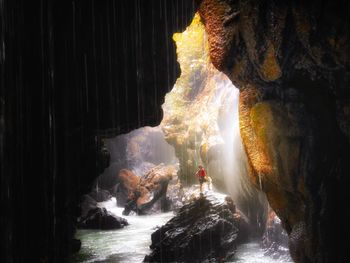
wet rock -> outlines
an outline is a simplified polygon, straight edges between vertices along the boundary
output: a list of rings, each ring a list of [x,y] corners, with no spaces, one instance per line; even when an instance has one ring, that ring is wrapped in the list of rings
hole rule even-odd
[[[348,189],[350,168],[349,119],[350,83],[350,40],[348,30],[343,30],[344,23],[348,25],[349,6],[343,2],[326,0],[320,5],[311,6],[309,2],[265,1],[202,0],[200,5],[199,12],[208,34],[209,51],[211,60],[215,67],[226,74],[240,90],[239,110],[240,124],[240,132],[248,160],[250,181],[258,188],[265,192],[270,205],[281,220],[291,240],[293,260],[297,262],[347,262],[347,245],[338,236],[349,236],[343,232],[348,229],[349,216],[344,215],[343,200],[348,200],[350,196]]]
[[[242,211],[249,216],[252,222],[256,222],[256,232],[262,233],[264,229],[259,227],[264,225],[257,222],[263,222],[265,217],[266,200],[265,196],[261,195],[250,181],[247,168],[248,164],[240,136],[239,129],[238,102],[239,92],[228,77],[218,70],[210,63],[208,64],[210,52],[207,48],[207,35],[198,15],[196,15],[191,24],[182,35],[177,33],[174,37],[177,47],[177,52],[181,68],[181,75],[176,84],[175,88],[167,95],[164,105],[164,117],[161,124],[167,142],[173,146],[180,165],[178,175],[184,187],[198,182],[195,176],[199,162],[204,166],[216,189],[231,195]],[[174,210],[181,206],[181,198],[174,198]]]
[[[87,229],[101,229],[105,230],[114,229],[118,229],[122,228],[128,224],[127,220],[123,218],[114,215],[108,211],[104,208],[96,207],[88,212],[86,216],[82,218],[78,224],[78,228]]]
[[[185,203],[185,190],[183,186],[178,179],[177,183],[171,184],[169,184],[168,189],[167,197],[168,197],[170,204],[170,210],[175,211],[179,210]]]
[[[119,174],[120,184],[117,193],[117,197],[118,207],[125,201],[125,209],[123,214],[128,215],[132,210],[140,214],[164,211],[169,209],[169,203],[166,197],[168,185],[173,175],[176,175],[176,168],[170,164],[168,166],[161,164],[148,171],[148,173],[141,177],[136,176],[133,172],[123,169]],[[160,201],[159,209],[155,209],[158,201]]]
[[[264,250],[266,255],[268,255],[275,259],[289,259],[285,261],[291,261],[288,244],[289,245],[287,232],[283,229],[281,221],[273,211],[270,211],[269,214],[266,226],[266,230],[262,238],[261,246]]]
[[[239,221],[231,211],[230,206],[224,201],[212,196],[199,198],[181,208],[175,217],[152,234],[152,243],[150,247],[153,251],[145,257],[145,262],[222,262],[231,258],[235,253],[236,247],[239,243],[240,229]],[[245,240],[242,236],[241,240]]]

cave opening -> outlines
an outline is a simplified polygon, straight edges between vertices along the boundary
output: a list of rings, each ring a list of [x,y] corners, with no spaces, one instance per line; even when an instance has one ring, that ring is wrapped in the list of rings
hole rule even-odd
[[[153,261],[156,257],[149,248],[152,234],[155,230],[169,221],[187,205],[202,199],[213,198],[221,203],[231,204],[232,214],[242,221],[238,242],[240,249],[227,258],[236,262],[247,262],[260,256],[260,262],[290,262],[287,244],[287,236],[278,218],[268,205],[265,195],[252,185],[247,174],[247,159],[240,136],[238,107],[239,91],[227,76],[215,68],[210,61],[207,36],[203,25],[197,13],[192,22],[184,32],[174,34],[181,74],[171,91],[167,94],[163,106],[163,119],[157,127],[146,126],[112,138],[101,138],[102,150],[109,155],[109,165],[92,184],[90,193],[82,197],[80,205],[81,209],[76,237],[82,241],[80,252],[74,256],[74,262],[130,262]],[[209,179],[204,185],[204,195],[200,193],[198,180],[195,175],[199,165],[203,165]],[[223,236],[220,230],[211,230],[213,235]],[[215,252],[215,245],[208,248]],[[214,239],[211,235],[208,242]]]
[[[240,245],[246,217],[257,236],[263,235],[262,245],[271,248],[263,251],[277,257],[284,248],[279,245],[286,236],[280,230],[282,224],[288,235],[290,252],[295,262],[348,262],[347,243],[341,238],[348,235],[349,216],[345,213],[350,194],[348,190],[350,169],[350,19],[350,5],[344,0],[307,1],[157,0],[48,0],[44,1],[2,0],[0,6],[1,20],[0,47],[0,139],[1,201],[3,208],[1,219],[1,262],[68,262],[74,252],[78,262],[109,261],[127,261],[135,246],[129,246],[127,256],[109,241],[133,244],[142,230],[133,226],[145,227],[142,255],[136,255],[139,261],[148,253],[147,261],[167,262],[226,261],[232,256],[243,254]],[[100,202],[110,197],[118,178],[109,180],[108,173],[118,176],[118,163],[111,159],[112,137],[146,126],[141,133],[152,131],[163,119],[163,126],[156,128],[163,133],[164,140],[174,148],[169,159],[162,155],[164,166],[155,165],[155,172],[172,164],[176,168],[162,171],[180,180],[183,188],[198,184],[193,174],[201,163],[213,180],[214,190],[230,195],[232,199],[223,200],[208,193],[183,206],[175,213],[167,211],[167,198],[153,207],[165,211],[157,214],[160,228],[152,229],[155,214],[138,216],[130,209],[129,217],[122,215],[124,207],[118,207],[114,199]],[[217,115],[225,119],[225,107],[217,106],[237,95],[234,90],[224,93],[226,80],[224,75],[212,78],[216,73],[203,64],[206,45],[198,35],[187,33],[195,43],[203,43],[202,47],[184,46],[185,58],[193,55],[196,63],[188,63],[187,78],[178,79],[175,89],[179,94],[167,96],[163,116],[161,106],[179,74],[175,45],[172,39],[174,32],[182,32],[191,22],[195,11],[201,15],[209,45],[209,57],[215,68],[226,75],[239,89],[239,137],[228,121],[217,122]],[[147,173],[156,162],[152,156],[143,156],[149,164],[139,166],[140,162],[126,161],[122,175],[126,178],[135,173]],[[259,261],[261,244],[246,242],[244,262]],[[75,240],[74,235],[82,216],[80,207],[87,211],[92,223],[98,223],[99,229],[79,229]],[[259,188],[264,193],[279,219],[261,198]],[[157,193],[149,194],[154,186],[145,184],[147,198],[153,198]],[[123,228],[116,230],[101,229],[101,223]],[[245,183],[246,177],[236,176],[247,172],[254,189]],[[234,155],[242,149],[238,137],[243,141],[245,155]],[[129,148],[136,154],[139,141],[135,145]],[[242,214],[234,213],[233,201]],[[216,97],[211,86],[221,90]],[[184,35],[173,36],[179,42]],[[115,191],[123,196],[123,188]],[[116,220],[113,211],[121,217]],[[116,145],[118,151],[125,146]],[[181,234],[184,239],[176,243]],[[151,203],[141,208],[151,208]],[[161,179],[157,185],[165,185]]]

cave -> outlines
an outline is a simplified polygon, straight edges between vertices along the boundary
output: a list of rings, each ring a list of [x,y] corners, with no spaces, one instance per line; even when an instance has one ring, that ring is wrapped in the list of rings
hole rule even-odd
[[[77,221],[81,214],[81,198],[95,189],[96,198],[100,197],[100,190],[115,186],[108,175],[120,164],[114,157],[118,151],[124,159],[127,150],[137,149],[142,138],[137,139],[135,133],[161,133],[171,147],[160,151],[168,154],[142,156],[150,166],[132,162],[121,167],[143,175],[161,163],[174,165],[176,171],[169,172],[186,187],[196,183],[194,174],[201,163],[213,179],[215,189],[232,197],[216,201],[211,197],[201,197],[179,208],[177,216],[160,226],[149,238],[152,252],[143,259],[147,262],[168,262],[164,259],[176,258],[186,262],[203,261],[209,258],[216,263],[234,259],[237,242],[246,229],[244,218],[258,218],[248,229],[260,238],[270,231],[270,224],[278,223],[277,238],[287,238],[288,249],[292,262],[347,262],[347,242],[349,217],[345,209],[349,194],[347,190],[350,158],[349,25],[350,4],[345,1],[300,1],[164,0],[63,0],[50,0],[37,2],[4,0],[0,4],[1,24],[0,45],[1,77],[0,96],[1,202],[3,209],[1,217],[1,262],[70,262],[81,246],[76,236]],[[210,66],[201,68],[201,62],[188,66],[193,70],[187,72],[176,49],[182,39],[182,34],[195,20],[203,30],[206,47],[200,44],[203,39],[195,35],[190,36],[191,47],[183,47],[184,51],[201,57]],[[184,240],[188,244],[173,251],[166,246],[172,242],[167,235],[177,237],[180,227],[189,231],[201,231],[201,227],[188,228],[183,215],[207,229],[202,233],[213,242],[225,241],[221,247],[214,251],[199,239],[188,235]],[[188,84],[196,88],[187,90],[186,98],[190,103],[181,103],[170,91],[176,89],[178,96]],[[225,111],[225,101],[236,98],[236,112]],[[242,174],[240,192],[230,174],[235,169],[234,174]],[[234,157],[226,147],[232,141],[240,155]],[[167,215],[167,199],[163,198],[158,206]],[[125,136],[135,136],[134,144],[127,148]],[[236,118],[236,134],[231,129],[230,118]],[[203,216],[214,217],[219,216],[218,220],[203,222]],[[242,212],[242,217],[233,217],[237,212],[232,200]],[[234,165],[225,171],[223,160]],[[127,222],[120,220],[118,224],[128,228]],[[113,144],[118,149],[111,155]],[[170,106],[169,101],[177,105],[177,109]],[[252,257],[244,262],[255,262]],[[214,114],[216,123],[210,122]],[[112,262],[123,260],[117,257]]]

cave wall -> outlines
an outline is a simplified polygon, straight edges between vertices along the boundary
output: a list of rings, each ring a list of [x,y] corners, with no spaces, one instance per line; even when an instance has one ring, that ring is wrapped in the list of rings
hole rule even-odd
[[[265,192],[271,206],[281,219],[290,239],[290,249],[293,259],[297,262],[346,262],[346,246],[340,237],[349,235],[347,224],[349,218],[344,210],[344,201],[349,199],[348,183],[350,156],[349,133],[350,71],[349,19],[350,5],[345,1],[257,1],[203,0],[199,8],[200,15],[208,33],[210,57],[215,67],[226,74],[240,90],[240,129],[249,164],[249,174],[251,181]]]
[[[1,68],[0,103],[1,205],[1,262],[66,262],[71,249],[75,215],[79,213],[75,208],[80,195],[87,192],[93,181],[105,167],[109,156],[101,152],[101,138],[114,136],[142,126],[158,124],[162,118],[161,107],[166,92],[171,89],[179,73],[174,44],[172,40],[173,33],[182,31],[192,19],[196,7],[193,1],[181,0],[122,0],[107,1],[87,0],[55,0],[41,1],[5,0],[0,3],[1,22],[0,27],[0,58]]]
[[[215,190],[230,195],[238,209],[246,215],[256,230],[254,234],[258,234],[264,231],[264,223],[266,219],[267,205],[266,196],[253,186],[248,177],[246,164],[247,160],[243,147],[239,129],[238,105],[239,93],[228,77],[214,67],[209,59],[208,39],[204,26],[200,20],[200,16],[196,14],[191,24],[182,33],[178,33],[173,36],[176,46],[177,55],[181,70],[181,74],[173,88],[166,96],[163,106],[164,116],[160,125],[169,144],[173,146],[180,165],[178,176],[183,186],[199,183],[195,176],[199,164],[203,166],[210,177]]]

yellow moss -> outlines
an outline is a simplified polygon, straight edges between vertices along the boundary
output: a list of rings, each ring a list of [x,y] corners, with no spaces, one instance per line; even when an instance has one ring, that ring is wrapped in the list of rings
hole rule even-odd
[[[274,165],[269,157],[269,150],[271,127],[274,127],[273,118],[271,107],[268,103],[258,103],[251,109],[250,113],[250,117],[251,127],[254,133],[255,138],[255,146],[253,147],[258,147],[258,149],[254,149],[254,153],[253,164],[256,170],[260,173],[268,175],[272,174],[274,169]]]
[[[272,43],[269,43],[265,58],[261,68],[262,77],[267,81],[273,81],[277,79],[281,76],[281,70],[277,60],[275,52],[275,48]]]

